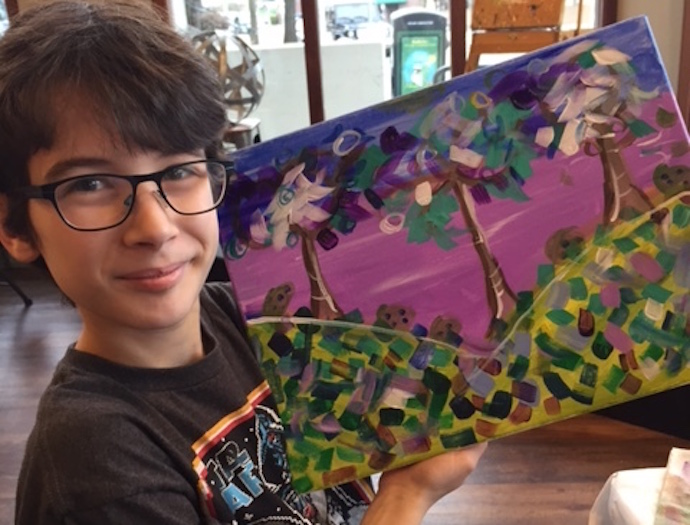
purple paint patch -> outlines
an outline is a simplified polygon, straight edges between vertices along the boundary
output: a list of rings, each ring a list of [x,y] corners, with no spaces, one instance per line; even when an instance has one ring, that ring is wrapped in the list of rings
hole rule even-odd
[[[367,412],[374,394],[376,386],[376,374],[371,371],[365,369],[361,375],[360,383],[359,384],[353,393],[351,400],[347,407],[347,411],[357,414],[363,414]]]
[[[634,253],[630,258],[630,262],[637,273],[650,282],[658,282],[665,276],[664,271],[660,264],[655,259],[649,255],[644,253]]]
[[[302,436],[302,422],[307,416],[307,412],[304,410],[299,410],[294,413],[290,419],[290,427],[291,431],[294,436]]]
[[[604,337],[608,342],[622,353],[627,354],[633,351],[633,341],[618,325],[608,322],[604,332]]]
[[[405,454],[421,453],[428,452],[431,447],[430,441],[428,437],[422,435],[418,436],[414,436],[402,442],[402,447]]]
[[[304,367],[299,384],[299,393],[306,393],[313,384],[316,374],[316,369],[317,363],[311,362]]]
[[[334,415],[329,413],[324,416],[321,421],[316,421],[312,422],[314,428],[322,432],[327,433],[334,433],[339,432],[343,429]]]
[[[603,306],[607,308],[616,308],[620,306],[620,300],[621,302],[619,287],[615,284],[608,284],[603,286],[600,293],[600,299]]]
[[[423,384],[419,381],[399,374],[394,374],[391,379],[389,387],[392,388],[404,391],[414,395],[424,392],[426,389]]]

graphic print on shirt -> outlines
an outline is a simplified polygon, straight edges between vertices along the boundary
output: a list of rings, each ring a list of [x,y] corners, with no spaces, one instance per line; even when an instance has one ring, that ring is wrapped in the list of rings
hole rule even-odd
[[[270,394],[267,384],[263,383],[248,395],[244,406],[223,418],[208,431],[192,447],[196,456],[193,467],[199,476],[200,491],[211,515],[220,520],[231,522],[239,518],[244,522],[256,524],[278,521],[285,523],[307,523],[316,517],[316,510],[308,497],[298,495],[291,486],[283,436],[284,428],[275,410],[263,403]]]

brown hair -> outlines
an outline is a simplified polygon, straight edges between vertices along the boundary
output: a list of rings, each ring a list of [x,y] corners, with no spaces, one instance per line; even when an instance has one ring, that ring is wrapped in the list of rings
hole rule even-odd
[[[204,148],[209,158],[217,155],[226,117],[220,85],[211,64],[153,11],[141,4],[121,1],[93,4],[80,1],[59,1],[27,11],[16,18],[0,41],[0,192],[10,195],[5,227],[14,235],[32,237],[25,201],[12,195],[12,190],[29,183],[27,165],[31,156],[41,149],[49,149],[54,142],[57,117],[56,112],[61,93],[84,95],[87,109],[96,111],[96,118],[129,148],[156,151],[166,154],[188,152]]]

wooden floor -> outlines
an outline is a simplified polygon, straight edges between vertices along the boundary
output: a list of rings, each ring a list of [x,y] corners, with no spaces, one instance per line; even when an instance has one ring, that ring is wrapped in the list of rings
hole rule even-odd
[[[438,503],[423,522],[427,525],[553,525],[586,525],[590,506],[609,475],[616,471],[635,468],[664,466],[671,446],[690,448],[690,442],[596,415],[580,417],[492,442],[478,468],[464,486]],[[25,441],[34,419],[38,398],[50,378],[54,366],[78,331],[79,321],[72,308],[62,301],[57,290],[44,279],[37,279],[34,273],[21,269],[13,274],[35,303],[26,309],[20,298],[7,286],[0,283],[0,523],[13,523],[14,492]]]

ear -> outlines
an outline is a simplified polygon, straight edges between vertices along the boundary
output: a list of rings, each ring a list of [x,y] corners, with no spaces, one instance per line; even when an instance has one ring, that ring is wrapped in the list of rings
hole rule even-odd
[[[12,258],[21,263],[30,263],[39,258],[41,254],[33,241],[27,238],[17,236],[9,232],[5,226],[5,221],[9,210],[8,197],[0,193],[0,242]]]

